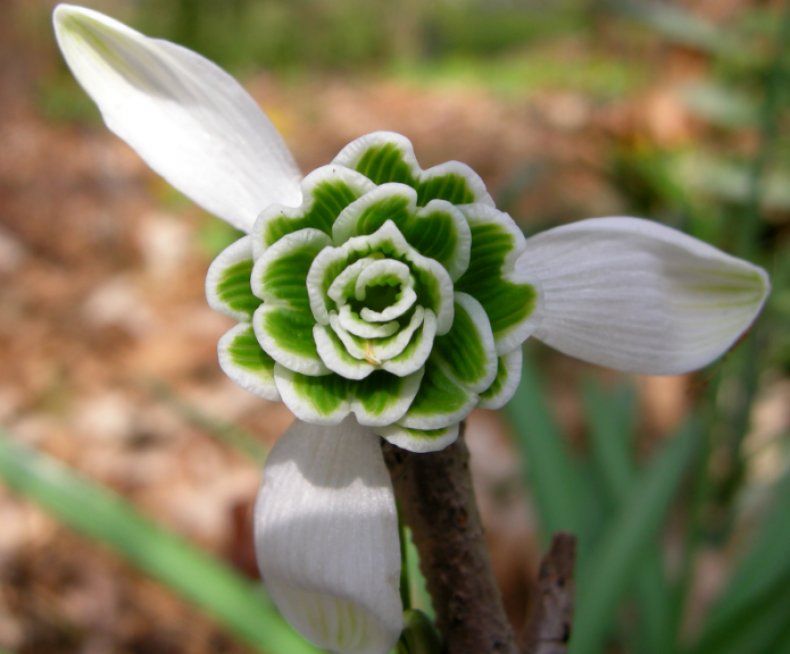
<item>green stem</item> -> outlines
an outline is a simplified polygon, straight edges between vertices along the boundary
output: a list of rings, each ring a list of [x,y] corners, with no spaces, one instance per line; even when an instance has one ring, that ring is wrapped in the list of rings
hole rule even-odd
[[[407,533],[402,510],[399,505],[397,510],[398,516],[398,529],[401,552],[401,568],[400,589],[401,599],[404,611],[412,609],[412,600],[411,583],[409,569]]]

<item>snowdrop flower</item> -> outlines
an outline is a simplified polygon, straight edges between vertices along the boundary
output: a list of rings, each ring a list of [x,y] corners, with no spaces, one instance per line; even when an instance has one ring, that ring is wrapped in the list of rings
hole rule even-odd
[[[402,623],[398,586],[400,560],[393,492],[376,435],[415,453],[441,449],[457,438],[459,422],[476,406],[499,408],[513,395],[520,376],[522,342],[531,335],[572,356],[621,370],[646,374],[676,374],[702,367],[725,351],[753,321],[769,290],[763,270],[655,222],[623,217],[584,220],[526,239],[511,218],[497,210],[480,177],[457,161],[422,170],[408,139],[386,131],[363,136],[345,147],[330,163],[302,177],[281,137],[241,86],[215,65],[183,47],[143,35],[95,11],[60,4],[53,15],[58,43],[76,78],[97,103],[108,127],[133,147],[153,169],[202,207],[247,233],[218,256],[207,273],[208,304],[238,321],[219,342],[219,365],[239,385],[269,400],[282,400],[298,418],[269,455],[254,518],[259,565],[271,595],[289,621],[313,642],[332,651],[365,654],[386,653],[398,638]]]

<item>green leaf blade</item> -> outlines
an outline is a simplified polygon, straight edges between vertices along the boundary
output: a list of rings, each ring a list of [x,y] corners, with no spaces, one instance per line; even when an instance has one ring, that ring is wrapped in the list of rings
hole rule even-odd
[[[260,651],[276,653],[317,654],[317,650],[303,640],[285,623],[259,586],[246,580],[225,564],[194,547],[182,538],[164,529],[138,513],[133,507],[110,491],[88,480],[47,456],[13,442],[7,433],[0,434],[0,477],[9,487],[36,502],[65,524],[89,537],[106,544],[141,570],[162,582],[184,598],[215,618],[235,635]]]
[[[642,554],[656,536],[668,511],[670,503],[679,487],[683,476],[696,455],[699,436],[695,421],[690,421],[680,433],[671,440],[654,462],[632,486],[628,497],[615,518],[590,555],[585,569],[580,572],[577,611],[570,651],[574,654],[585,654],[599,652],[620,598],[627,589],[638,569]]]

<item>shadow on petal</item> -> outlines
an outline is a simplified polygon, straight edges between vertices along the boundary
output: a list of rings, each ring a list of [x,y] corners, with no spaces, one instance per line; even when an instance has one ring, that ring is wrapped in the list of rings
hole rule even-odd
[[[337,426],[317,426],[298,421],[286,432],[270,455],[264,470],[264,479],[255,509],[255,539],[258,562],[267,588],[285,617],[312,642],[331,651],[360,654],[386,654],[398,638],[402,625],[399,591],[400,559],[396,509],[390,479],[382,457],[378,438],[350,417]]]

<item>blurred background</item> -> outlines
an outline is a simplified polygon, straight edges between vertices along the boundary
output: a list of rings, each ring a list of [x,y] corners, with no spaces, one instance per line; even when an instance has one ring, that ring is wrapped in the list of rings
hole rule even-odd
[[[533,601],[538,560],[554,530],[569,530],[578,535],[577,610],[572,654],[753,654],[790,652],[790,256],[790,51],[790,11],[786,3],[766,0],[630,1],[453,0],[381,2],[362,0],[85,0],[144,32],[179,42],[213,59],[239,77],[275,122],[305,172],[329,161],[345,143],[370,130],[391,129],[408,135],[424,168],[453,158],[470,164],[528,235],[548,227],[589,216],[625,214],[652,218],[768,268],[775,289],[751,333],[718,362],[693,376],[657,378],[624,376],[572,361],[530,341],[520,393],[504,413],[474,412],[467,431],[484,523],[509,616],[520,628]],[[102,125],[97,111],[69,74],[54,45],[50,24],[51,0],[1,0],[0,5],[0,432],[0,654],[308,653],[281,622],[256,582],[249,517],[265,452],[293,419],[285,409],[247,394],[221,375],[215,345],[231,322],[207,308],[202,290],[209,261],[237,234],[168,187]],[[418,582],[413,603],[431,612]]]

